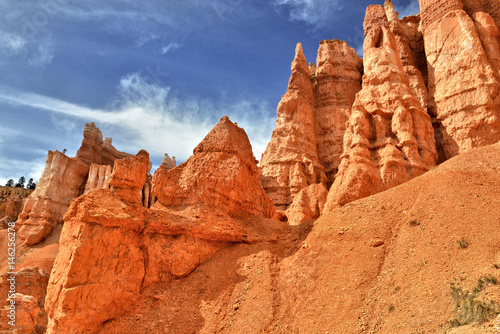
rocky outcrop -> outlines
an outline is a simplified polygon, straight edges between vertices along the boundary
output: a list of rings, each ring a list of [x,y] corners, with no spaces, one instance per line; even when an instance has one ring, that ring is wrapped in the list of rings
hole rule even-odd
[[[362,60],[356,53],[345,41],[333,40],[325,40],[320,43],[316,63],[317,68],[313,76],[314,98],[314,125],[319,163],[324,167],[329,186],[333,183],[340,161],[343,149],[343,140],[346,124],[351,112],[351,108],[357,94],[361,89],[361,79],[363,67]]]
[[[389,25],[389,28],[393,34],[396,41],[397,48],[400,55],[401,63],[402,67],[407,79],[409,87],[412,89],[414,95],[420,102],[425,111],[427,109],[428,93],[423,76],[419,69],[418,65],[417,48],[416,36],[418,32],[412,31],[411,33],[407,23],[405,28],[399,19],[398,14],[394,9],[394,6],[391,0],[386,0],[384,6]],[[412,48],[410,43],[414,43],[414,47]]]
[[[105,321],[119,317],[131,308],[140,297],[141,290],[155,284],[169,282],[173,279],[186,276],[221,249],[231,244],[258,240],[254,233],[250,233],[246,221],[249,216],[270,217],[276,215],[273,205],[260,185],[258,169],[248,138],[243,130],[224,117],[195,149],[192,157],[178,167],[170,169],[160,166],[154,176],[152,190],[159,200],[148,209],[144,202],[148,195],[145,191],[149,172],[149,154],[141,150],[136,156],[115,161],[108,189],[97,188],[75,199],[64,216],[65,224],[62,231],[59,251],[51,274],[46,301],[46,308],[49,318],[47,333],[95,333]]]
[[[86,331],[95,332],[99,324],[126,311],[137,298],[145,273],[144,258],[140,233],[144,228],[146,209],[143,205],[143,190],[149,168],[149,154],[143,150],[133,157],[116,160],[109,182],[110,189],[95,189],[73,201],[64,218],[65,222],[60,239],[59,251],[52,270],[46,300],[49,319],[48,333],[72,332],[77,333]]]
[[[326,177],[324,171],[324,167],[320,164],[317,152],[314,124],[314,94],[310,71],[300,43],[298,43],[292,65],[292,72],[289,82],[287,91],[280,102],[277,110],[278,116],[274,131],[261,160],[261,181],[264,189],[278,210],[285,210],[292,202],[295,195],[310,184],[326,183]]]
[[[97,188],[104,189],[109,188],[109,181],[112,171],[112,167],[109,165],[100,165],[92,163],[90,168],[87,181],[85,187],[84,194],[88,193],[91,189],[99,189]]]
[[[335,182],[329,192],[327,205],[325,209],[329,211],[338,205],[343,205],[354,200],[368,196],[400,184],[426,172],[436,164],[437,156],[434,144],[434,138],[430,118],[410,87],[401,60],[396,40],[391,30],[383,6],[368,6],[364,26],[365,30],[364,55],[365,73],[363,79],[363,86],[354,103],[344,139],[344,151],[341,164]]]
[[[7,223],[16,221],[19,215],[22,211],[23,205],[23,200],[29,196],[34,190],[28,189],[9,187],[0,187],[0,229],[7,228]]]
[[[173,169],[168,170],[161,165],[154,174],[152,192],[158,198],[158,202],[167,207],[182,207],[196,205],[203,205],[215,212],[221,211],[231,216],[236,217],[248,215],[257,215],[271,218],[275,213],[274,207],[260,184],[258,167],[249,140],[244,130],[233,124],[226,115],[220,121],[194,150],[193,155],[184,163]]]
[[[47,315],[44,310],[45,298],[49,276],[44,270],[36,267],[21,268],[16,275],[5,273],[0,276],[0,296],[1,300],[6,302],[1,313],[2,319],[7,320],[0,322],[0,330],[17,330],[17,333],[27,333],[44,332],[47,325]],[[12,314],[10,306],[11,304],[10,300],[14,300],[15,310],[15,328],[6,322],[12,320],[7,316]],[[10,284],[15,281],[16,293],[14,298],[9,298]],[[12,281],[12,276],[15,276],[14,281]]]
[[[63,216],[69,206],[72,199],[94,188],[108,188],[109,173],[114,160],[130,156],[130,154],[117,151],[111,144],[111,139],[102,140],[102,132],[92,123],[87,123],[84,128],[82,144],[75,157],[71,158],[58,151],[48,153],[45,167],[35,190],[27,200],[16,226],[19,230],[19,238],[29,246],[35,245],[44,239],[58,223],[62,223]]]
[[[85,181],[89,171],[89,166],[75,158],[70,158],[58,151],[53,152],[49,151],[47,158],[45,167],[35,190],[27,199],[22,212],[16,225],[19,229],[19,238],[29,246],[37,244],[47,236],[52,230],[55,225],[62,222],[63,216],[69,206],[72,199],[82,194],[84,189]]]
[[[176,167],[176,159],[174,155],[171,159],[167,153],[166,152],[162,160],[161,165],[162,166],[166,169],[171,169]]]
[[[116,160],[114,168],[110,178],[109,185],[116,196],[126,203],[143,204],[143,189],[146,182],[147,176],[149,169],[149,154],[144,150],[142,150],[134,157]]]
[[[95,125],[93,122],[85,125],[83,132],[84,138],[81,146],[77,153],[76,158],[89,165],[93,163],[100,165],[109,165],[113,166],[114,160],[130,157],[130,154],[116,150],[112,145],[112,138],[106,138],[103,140],[102,132]]]
[[[429,72],[428,80],[429,100],[429,111],[434,120],[437,144],[441,161],[479,146],[491,144],[500,140],[500,112],[498,55],[500,52],[498,27],[489,13],[484,11],[488,7],[497,18],[498,1],[464,1],[466,10],[472,14],[472,18],[464,9],[463,1],[458,0],[450,1],[420,0],[424,40]]]

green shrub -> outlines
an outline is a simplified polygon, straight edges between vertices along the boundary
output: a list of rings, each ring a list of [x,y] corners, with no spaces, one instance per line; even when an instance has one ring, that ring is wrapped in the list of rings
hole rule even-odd
[[[482,323],[496,317],[500,312],[500,306],[496,301],[487,299],[479,299],[478,296],[481,291],[483,291],[486,286],[498,284],[498,280],[492,276],[482,276],[478,281],[472,292],[467,291],[463,291],[461,287],[457,287],[453,284],[450,285],[452,298],[455,304],[455,311],[458,316],[449,323],[454,327],[465,325],[475,322]]]

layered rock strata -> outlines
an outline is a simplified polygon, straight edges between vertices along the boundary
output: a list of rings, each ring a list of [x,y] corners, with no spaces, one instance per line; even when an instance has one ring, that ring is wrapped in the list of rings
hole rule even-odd
[[[408,80],[402,64],[397,42],[391,30],[383,6],[368,6],[364,26],[366,39],[364,43],[364,59],[365,71],[362,90],[358,93],[352,109],[344,139],[344,151],[338,174],[332,187],[329,192],[326,210],[328,211],[339,205],[343,205],[354,200],[368,196],[400,184],[426,172],[436,164],[437,154],[435,149],[434,134],[429,116],[408,84]]]
[[[90,190],[99,188],[104,189],[109,188],[109,181],[112,171],[112,167],[109,165],[99,165],[92,163],[90,168],[87,181],[85,187],[84,194],[88,193]]]
[[[323,167],[320,163],[317,151],[317,142],[315,137],[314,106],[314,92],[311,75],[301,44],[297,44],[295,55],[291,68],[292,72],[286,93],[282,98],[277,108],[278,117],[271,139],[261,159],[262,186],[278,210],[285,210],[292,202],[295,195],[311,184],[322,183],[326,184],[327,179]]]
[[[35,245],[44,239],[58,223],[62,223],[63,216],[69,206],[72,199],[94,188],[106,188],[108,185],[111,167],[116,159],[130,156],[130,154],[118,151],[111,144],[111,137],[103,141],[101,131],[92,123],[88,123],[84,127],[82,144],[75,157],[71,158],[58,151],[49,151],[46,161],[46,165],[35,190],[27,199],[22,212],[16,225],[19,229],[19,237],[29,246]]]
[[[437,144],[441,161],[479,146],[491,144],[500,140],[499,56],[500,52],[498,27],[487,9],[498,19],[498,1],[464,1],[456,0],[450,1],[420,0],[423,31],[429,74],[428,80],[429,100],[429,111],[434,120]],[[466,9],[472,17],[464,10],[464,4]]]

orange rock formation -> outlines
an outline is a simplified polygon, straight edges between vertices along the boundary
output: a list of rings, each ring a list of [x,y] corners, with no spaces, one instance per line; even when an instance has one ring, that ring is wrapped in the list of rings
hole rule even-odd
[[[498,22],[498,1],[452,1],[420,0],[423,31],[428,67],[429,111],[434,120],[438,150],[441,162],[460,153],[466,152],[475,147],[491,144],[500,140],[500,113],[499,76],[500,32],[491,14],[495,16]]]
[[[47,292],[46,307],[49,318],[48,333],[97,332],[104,322],[121,316],[131,308],[140,296],[140,290],[153,284],[170,282],[173,278],[187,276],[200,264],[231,243],[255,241],[255,234],[250,234],[244,223],[231,217],[245,218],[254,215],[262,218],[275,216],[274,206],[260,185],[257,165],[248,139],[244,131],[224,116],[194,151],[194,155],[183,164],[173,169],[159,168],[156,172],[153,181],[153,191],[159,200],[149,210],[143,199],[149,194],[144,191],[149,169],[149,154],[142,150],[134,157],[115,160],[109,183],[110,189],[94,189],[74,200],[65,215],[59,250],[51,275]]]
[[[262,185],[278,210],[285,210],[293,201],[293,197],[310,184],[326,183],[326,177],[324,167],[320,164],[317,152],[317,143],[315,135],[314,118],[314,92],[311,74],[300,43],[296,46],[295,57],[291,65],[292,72],[287,91],[278,105],[278,117],[274,131],[261,160]]]
[[[114,160],[131,155],[117,151],[111,144],[111,137],[103,141],[101,131],[92,123],[87,123],[83,132],[84,138],[75,158],[71,158],[58,151],[48,153],[45,167],[35,190],[28,198],[16,225],[19,230],[19,236],[26,244],[31,246],[37,244],[47,236],[58,223],[62,223],[63,216],[69,206],[72,199],[80,195],[86,190],[88,191],[94,187],[106,187],[106,167],[91,166],[92,162],[99,165],[113,165]]]
[[[408,83],[408,78],[402,64],[397,41],[391,29],[383,7],[378,5],[368,7],[364,24],[365,32],[364,55],[365,73],[363,79],[363,87],[356,97],[344,139],[344,150],[340,167],[334,183],[329,192],[326,210],[328,211],[338,205],[342,205],[396,186],[424,173],[436,165],[437,155],[434,142],[434,135],[430,118]]]
[[[365,39],[363,60],[344,42],[329,40],[321,42],[316,63],[308,66],[301,45],[297,45],[287,91],[278,106],[278,118],[259,170],[246,132],[224,116],[195,149],[192,156],[178,167],[167,155],[152,177],[148,153],[144,149],[134,156],[115,150],[93,123],[86,124],[82,146],[74,159],[59,152],[50,152],[37,188],[27,200],[17,225],[25,245],[19,245],[17,332],[78,333],[344,333],[408,333],[412,332],[497,333],[500,329],[494,322],[472,325],[460,318],[460,312],[475,305],[487,313],[486,321],[500,313],[499,271],[500,171],[500,143],[473,149],[499,140],[500,2],[491,0],[420,0],[422,14],[400,20],[390,0],[384,6],[368,6],[364,23]],[[0,263],[6,263],[7,230],[0,230]],[[4,301],[8,286],[6,274],[0,276],[0,296]],[[470,304],[461,306],[451,292],[460,290]],[[9,304],[0,304],[0,317],[6,317]],[[55,232],[35,248],[28,248],[46,237],[53,228]],[[450,329],[452,319],[463,327]],[[0,330],[13,329],[1,323]]]

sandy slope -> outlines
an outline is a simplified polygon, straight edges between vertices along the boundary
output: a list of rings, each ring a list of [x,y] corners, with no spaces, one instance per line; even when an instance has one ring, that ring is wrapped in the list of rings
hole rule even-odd
[[[144,298],[134,313],[107,323],[101,332],[129,333],[146,331],[150,333],[369,333],[451,333],[500,333],[498,319],[480,326],[475,325],[449,329],[449,323],[456,315],[452,298],[450,284],[471,290],[482,275],[491,275],[500,279],[500,270],[492,266],[500,263],[500,143],[454,158],[422,176],[396,188],[350,204],[334,211],[316,221],[312,230],[302,243],[297,230],[273,242],[239,245],[224,250],[202,265],[189,277],[143,292]],[[500,286],[487,284],[479,297],[500,301]],[[468,248],[459,248],[460,239],[468,242]]]

